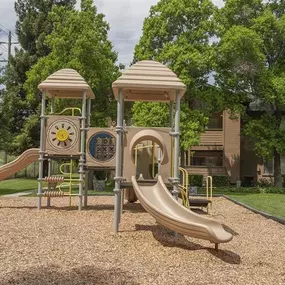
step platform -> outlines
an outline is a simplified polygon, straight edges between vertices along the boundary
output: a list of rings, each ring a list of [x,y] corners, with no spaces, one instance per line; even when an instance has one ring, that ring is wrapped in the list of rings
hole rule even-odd
[[[193,199],[189,198],[189,201],[190,207],[209,207],[207,206],[212,203],[211,202],[210,200],[201,198],[202,199]]]

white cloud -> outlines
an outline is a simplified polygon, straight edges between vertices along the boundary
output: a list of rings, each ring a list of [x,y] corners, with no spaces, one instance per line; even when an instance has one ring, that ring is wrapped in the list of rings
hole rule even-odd
[[[109,38],[113,43],[115,49],[118,53],[119,57],[119,62],[128,65],[132,60],[134,47],[138,42],[142,32],[143,21],[149,14],[150,7],[158,2],[158,0],[94,0],[99,12],[104,14],[107,22],[110,24]],[[14,1],[10,0],[0,0],[0,23],[10,30],[14,33],[15,25],[17,18],[14,9]],[[1,31],[0,36],[0,41],[7,41],[7,35]],[[223,0],[213,0],[214,3],[219,6],[223,5]],[[3,56],[6,56],[7,53],[4,46],[0,47],[0,51],[3,51]],[[80,1],[78,1],[77,8],[80,8]]]
[[[134,48],[138,42],[142,33],[142,28],[144,19],[149,15],[149,11],[151,6],[157,4],[159,0],[94,0],[99,12],[104,14],[107,21],[110,25],[109,37],[114,45],[115,49],[118,53],[118,61],[128,66],[131,61],[132,61]],[[223,5],[223,0],[213,0],[214,3],[219,6],[219,7]]]

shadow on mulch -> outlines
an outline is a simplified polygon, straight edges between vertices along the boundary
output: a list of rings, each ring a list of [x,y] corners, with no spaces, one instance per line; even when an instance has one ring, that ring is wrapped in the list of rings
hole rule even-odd
[[[195,208],[191,208],[191,212],[192,211],[200,215],[208,215],[208,216],[210,215],[206,212],[200,209]]]
[[[140,203],[126,203],[125,205],[124,203],[123,212],[127,211],[135,213],[141,213],[146,212]],[[104,204],[100,205],[90,205],[86,208],[83,207],[82,211],[95,211],[108,210],[113,211],[114,209],[114,204]],[[52,206],[48,207],[46,205],[42,205],[42,210],[52,210],[73,211],[78,211],[78,206],[76,205],[68,206],[59,206],[61,207],[50,205]],[[3,206],[5,207],[0,207],[0,208],[27,209],[32,209],[36,210],[36,206]]]
[[[240,234],[238,233],[228,226],[224,224],[222,224],[222,225],[225,230],[226,231],[230,233],[234,236],[238,236]]]
[[[94,284],[98,285],[102,284],[133,285],[138,285],[139,283],[135,282],[132,277],[130,273],[121,270],[117,268],[111,268],[107,270],[103,268],[100,268],[92,266],[86,266],[77,268],[73,268],[69,270],[64,269],[54,265],[50,265],[49,267],[36,267],[30,268],[24,271],[15,271],[6,276],[5,280],[1,280],[1,285],[6,285],[10,284],[17,285],[19,284],[24,285],[43,285],[52,284],[69,285],[90,284]]]
[[[154,226],[146,225],[140,225],[136,224],[135,226],[137,231],[151,231],[154,238],[164,246],[171,247],[178,247],[187,250],[191,251],[196,250],[206,250],[213,255],[218,258],[227,263],[232,264],[241,264],[241,259],[239,255],[231,251],[227,250],[220,249],[217,251],[213,248],[205,247],[193,242],[187,240],[184,236],[180,235],[177,237],[174,236],[174,232],[159,225],[152,225]]]

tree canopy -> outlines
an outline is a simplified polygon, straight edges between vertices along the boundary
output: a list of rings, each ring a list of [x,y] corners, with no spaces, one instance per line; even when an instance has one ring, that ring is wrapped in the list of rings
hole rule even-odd
[[[182,103],[181,130],[182,128],[181,145],[185,150],[199,141],[199,134],[204,128],[207,121],[207,116],[214,110],[218,110],[222,109],[222,98],[209,82],[211,79],[211,74],[214,68],[214,47],[211,43],[211,38],[215,35],[216,26],[213,20],[213,16],[217,9],[210,0],[203,1],[197,0],[160,0],[157,5],[152,6],[148,17],[144,21],[142,37],[135,48],[134,58],[134,62],[139,60],[150,59],[156,60],[165,64],[177,74],[187,87],[187,92]],[[136,103],[133,109],[133,120],[135,124],[143,124],[146,126],[152,126],[161,120],[156,121],[147,120],[148,116],[144,116],[141,109],[144,104]],[[165,117],[166,109],[159,104],[154,104],[148,103],[149,117],[157,115],[161,118]],[[191,113],[189,108],[197,107],[194,113]],[[213,96],[213,91],[217,96],[214,100]],[[164,126],[170,125],[165,122]]]
[[[115,64],[117,56],[107,35],[109,27],[102,14],[98,14],[92,0],[81,0],[81,11],[74,9],[75,0],[50,1],[36,0],[18,0],[15,5],[15,9],[19,18],[16,25],[16,31],[22,48],[16,51],[15,56],[11,58],[5,74],[6,91],[2,94],[1,113],[5,114],[6,119],[0,122],[3,126],[1,135],[7,129],[9,137],[3,135],[2,149],[7,149],[11,152],[21,152],[29,147],[38,146],[39,140],[40,93],[37,87],[39,83],[52,73],[62,68],[74,68],[86,79],[96,95],[96,101],[93,107],[92,122],[98,126],[106,126],[109,117],[114,121],[115,109],[111,87],[111,83],[118,75],[119,71]],[[55,102],[59,112],[64,104],[77,105],[78,101],[70,101]]]
[[[1,142],[0,146],[2,150],[13,152],[20,152],[32,144],[36,146],[37,140],[34,129],[30,131],[26,141],[18,140],[22,133],[28,117],[36,115],[38,107],[38,103],[34,104],[30,104],[27,100],[26,93],[23,86],[27,78],[26,73],[39,58],[49,53],[49,49],[45,44],[45,39],[52,29],[52,24],[49,19],[48,16],[53,6],[60,6],[66,9],[74,9],[75,0],[65,0],[59,1],[51,0],[47,1],[41,0],[17,0],[15,3],[15,10],[18,17],[16,24],[16,33],[21,47],[15,49],[15,55],[9,58],[9,63],[2,78],[5,88],[1,94],[0,108],[1,112],[0,128]]]
[[[253,106],[260,112],[260,117],[243,116],[246,121],[243,132],[255,142],[254,149],[258,156],[265,158],[272,158],[274,155],[274,167],[275,183],[278,187],[282,185],[280,160],[280,154],[285,151],[285,130],[281,128],[282,116],[284,112],[285,102],[285,75],[284,71],[285,65],[285,22],[284,5],[282,1],[270,1],[265,3],[258,0],[245,1],[239,0],[230,0],[225,3],[225,7],[221,9],[220,19],[224,27],[220,34],[220,39],[217,49],[217,61],[216,76],[217,84],[221,89],[231,100],[233,105],[239,106],[240,110],[248,115]]]
[[[91,87],[96,95],[96,100],[93,106],[94,110],[92,119],[94,124],[98,126],[106,126],[109,117],[114,121],[115,111],[115,107],[111,87],[112,82],[118,77],[119,73],[118,67],[115,65],[117,58],[117,54],[113,51],[113,47],[111,43],[108,39],[108,33],[109,27],[102,14],[98,14],[92,0],[83,0],[81,3],[81,11],[71,10],[67,10],[62,7],[54,7],[50,14],[50,18],[54,27],[52,32],[46,39],[46,45],[50,48],[51,52],[46,56],[41,58],[32,68],[27,74],[28,76],[25,87],[28,93],[28,100],[32,103],[38,100],[37,92],[37,87],[39,83],[52,73],[62,68],[72,68],[78,71],[85,79]],[[73,101],[68,104],[75,104]]]

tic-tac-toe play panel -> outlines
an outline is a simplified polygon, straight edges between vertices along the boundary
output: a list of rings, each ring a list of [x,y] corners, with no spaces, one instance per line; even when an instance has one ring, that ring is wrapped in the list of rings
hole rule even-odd
[[[116,133],[114,129],[98,128],[89,128],[87,135],[86,156],[86,163],[88,167],[105,167],[110,168],[108,167],[115,168],[116,146]]]

